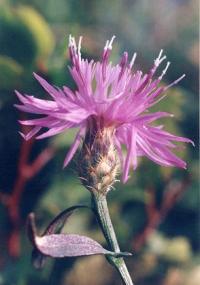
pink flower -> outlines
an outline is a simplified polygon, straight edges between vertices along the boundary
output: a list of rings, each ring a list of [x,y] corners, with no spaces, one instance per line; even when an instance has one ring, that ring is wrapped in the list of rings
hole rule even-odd
[[[172,83],[166,86],[159,85],[170,64],[168,61],[160,76],[154,79],[155,73],[158,67],[167,57],[162,55],[162,49],[149,72],[145,74],[138,70],[133,69],[136,54],[134,54],[130,62],[128,60],[128,53],[124,52],[119,64],[113,65],[109,60],[110,55],[114,38],[106,42],[103,52],[101,60],[96,62],[81,58],[81,36],[77,47],[74,37],[69,36],[69,52],[72,63],[72,67],[68,68],[77,86],[75,92],[65,86],[61,89],[51,85],[45,80],[35,73],[35,77],[52,98],[54,100],[43,100],[27,95],[22,95],[18,92],[15,92],[23,105],[15,105],[19,110],[30,113],[43,115],[39,118],[31,120],[19,121],[24,125],[33,126],[32,130],[26,135],[22,134],[25,139],[27,140],[39,133],[42,128],[49,129],[36,137],[38,139],[49,137],[68,130],[72,128],[78,128],[77,134],[64,162],[64,167],[68,164],[74,155],[82,141],[87,131],[88,122],[95,119],[97,124],[101,124],[101,128],[106,128],[110,127],[114,128],[113,141],[120,158],[123,172],[123,182],[127,182],[129,170],[131,166],[136,170],[139,156],[145,156],[157,163],[164,166],[173,166],[186,168],[186,163],[175,155],[171,150],[178,146],[173,142],[193,142],[189,139],[174,135],[164,130],[162,125],[155,126],[153,123],[160,118],[174,116],[166,112],[158,112],[150,113],[149,108],[153,106],[166,96],[164,94],[167,89],[179,82],[185,75],[183,75]],[[122,146],[126,146],[126,153],[122,153]]]

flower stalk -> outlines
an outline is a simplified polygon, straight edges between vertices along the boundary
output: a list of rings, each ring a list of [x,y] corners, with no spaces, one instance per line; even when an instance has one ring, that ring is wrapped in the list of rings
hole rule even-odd
[[[96,214],[97,219],[104,235],[109,246],[109,250],[111,250],[115,252],[120,252],[120,250],[116,235],[113,227],[108,208],[107,202],[106,195],[100,193],[93,190],[92,195],[92,205]],[[121,257],[117,258],[112,256],[107,256],[107,258],[110,264],[116,268],[123,282],[123,284],[128,285],[133,285],[133,283],[125,263],[123,258]]]

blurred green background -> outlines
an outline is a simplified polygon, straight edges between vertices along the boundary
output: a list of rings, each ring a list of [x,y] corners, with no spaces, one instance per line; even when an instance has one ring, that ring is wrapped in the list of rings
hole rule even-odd
[[[198,27],[198,3],[193,0],[154,0],[150,1],[140,0],[79,0],[19,0],[7,1],[0,0],[0,176],[0,285],[113,285],[121,284],[116,273],[102,256],[56,260],[49,260],[44,270],[38,272],[30,265],[31,245],[27,239],[25,226],[27,214],[32,211],[36,213],[38,228],[42,231],[51,219],[61,211],[74,204],[89,203],[91,194],[81,186],[75,171],[76,160],[66,169],[62,170],[62,163],[73,137],[73,132],[45,140],[24,142],[18,133],[20,126],[16,120],[27,117],[12,106],[16,101],[14,89],[43,98],[47,95],[32,77],[32,71],[37,72],[54,84],[60,86],[67,85],[74,88],[74,84],[69,75],[67,45],[69,33],[77,37],[83,35],[83,56],[98,59],[106,40],[113,35],[117,36],[113,50],[112,59],[115,63],[125,49],[131,54],[137,52],[136,66],[147,72],[162,47],[172,63],[165,78],[166,83],[174,80],[185,72],[187,77],[168,92],[167,97],[155,109],[169,111],[175,114],[175,119],[165,119],[166,129],[177,134],[186,136],[194,140],[196,147],[188,146],[178,152],[188,163],[188,170],[159,167],[145,158],[125,186],[118,182],[115,189],[108,197],[111,215],[122,250],[135,252],[133,258],[128,258],[127,263],[136,285],[200,285],[199,231],[198,160],[198,60],[199,50]],[[64,231],[88,235],[105,245],[104,239],[93,216],[83,209],[72,217]]]

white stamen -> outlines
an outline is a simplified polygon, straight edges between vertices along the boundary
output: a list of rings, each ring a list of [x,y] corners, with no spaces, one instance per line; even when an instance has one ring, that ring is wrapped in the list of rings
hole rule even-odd
[[[129,65],[130,65],[130,68],[132,68],[134,64],[137,54],[138,53],[134,53]]]
[[[157,59],[160,59],[161,55],[162,57],[163,50],[164,49],[161,49]]]
[[[183,75],[170,84],[164,88],[164,91],[171,87],[175,85],[180,81],[186,76],[184,73]]]
[[[161,59],[161,57],[163,53],[163,49],[161,49],[159,54],[158,57],[154,60],[154,64],[157,68],[163,60],[166,59],[166,56],[163,56]]]
[[[81,58],[81,46],[82,38],[84,37],[80,36],[78,44],[78,54],[80,60]]]
[[[164,60],[166,59],[166,56],[164,56],[159,60],[159,64]]]
[[[74,50],[77,51],[77,47],[75,39],[75,37],[73,37],[73,40]]]
[[[68,46],[71,47],[73,45],[71,33],[69,36],[69,42]]]
[[[167,64],[165,68],[162,72],[162,73],[159,77],[158,79],[161,80],[166,73],[166,72],[168,69],[171,63],[169,62],[167,62]]]
[[[112,50],[112,45],[114,40],[116,36],[115,35],[111,38],[110,42],[108,42],[107,50],[108,49]]]
[[[159,66],[162,61],[166,59],[166,56],[164,56],[160,59],[161,58],[157,58],[154,62],[154,64],[157,68]]]
[[[69,47],[73,47],[76,52],[77,48],[75,38],[70,35],[69,36]]]

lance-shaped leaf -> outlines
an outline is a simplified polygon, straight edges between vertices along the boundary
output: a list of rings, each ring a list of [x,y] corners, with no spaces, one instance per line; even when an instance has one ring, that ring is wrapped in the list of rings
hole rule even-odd
[[[35,236],[37,236],[36,228],[35,223],[35,218],[34,213],[30,213],[28,217],[27,222],[28,236],[34,248],[32,252],[32,263],[35,268],[40,269],[44,267],[47,257],[48,256],[43,255],[37,248],[37,247],[35,243]],[[75,210],[82,208],[87,208],[91,210],[92,210],[89,206],[83,205],[75,205],[65,210],[58,215],[52,220],[43,233],[42,236],[53,234],[60,232],[67,221],[67,220],[72,214]]]
[[[48,256],[61,258],[62,257],[70,257],[90,255],[101,254],[113,254],[105,249],[98,243],[92,239],[85,236],[74,234],[51,234],[53,235],[48,235],[41,237],[36,236],[35,238],[35,242],[38,250],[44,254]]]
[[[103,248],[99,243],[88,237],[75,234],[53,234],[41,236],[37,235],[35,223],[33,213],[29,217],[28,223],[29,233],[30,239],[38,252],[46,256],[55,257],[55,258],[70,257],[90,255],[101,254],[107,255],[111,255],[116,257],[133,255],[131,253],[127,253],[117,252],[117,253],[109,251]]]
[[[56,233],[61,231],[68,219],[74,212],[75,210],[79,209],[84,208],[92,210],[92,208],[88,206],[84,205],[76,205],[69,208],[68,208],[55,217],[50,223],[47,227],[42,236],[44,235],[48,235]]]

